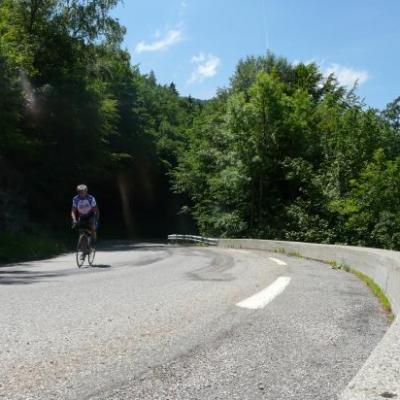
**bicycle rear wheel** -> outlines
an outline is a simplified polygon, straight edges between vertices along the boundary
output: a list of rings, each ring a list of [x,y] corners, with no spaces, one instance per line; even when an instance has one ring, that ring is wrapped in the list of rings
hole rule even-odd
[[[76,251],[76,262],[78,267],[80,268],[84,263],[87,253],[88,245],[86,236],[82,234],[79,238]]]

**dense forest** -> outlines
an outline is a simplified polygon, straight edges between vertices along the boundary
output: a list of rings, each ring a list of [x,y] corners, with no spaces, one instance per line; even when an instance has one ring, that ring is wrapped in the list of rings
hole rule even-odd
[[[213,99],[206,101],[180,96],[173,82],[168,85],[159,84],[154,73],[142,74],[122,45],[125,29],[109,14],[119,0],[0,0],[0,254],[0,261],[9,259],[5,254],[11,241],[28,234],[38,238],[46,233],[54,237],[69,229],[69,212],[75,185],[85,182],[101,207],[101,225],[104,235],[138,238],[145,237],[164,237],[168,233],[198,233],[211,236],[264,238],[364,245],[400,249],[400,98],[396,99],[383,110],[369,109],[357,95],[355,86],[351,91],[340,85],[335,76],[324,77],[316,64],[294,64],[270,53],[240,60],[227,88],[221,89]]]
[[[128,52],[120,49],[125,29],[109,15],[118,0],[1,0],[0,6],[0,232],[62,232],[70,229],[70,208],[76,185],[81,182],[86,183],[100,205],[101,217],[101,230],[124,236],[164,236],[181,221],[189,221],[188,229],[193,229],[190,219],[176,216],[181,206],[181,198],[170,191],[168,171],[176,164],[176,154],[184,134],[202,105],[200,101],[179,96],[173,83],[166,86],[159,85],[153,73],[142,75],[137,66],[132,65]]]

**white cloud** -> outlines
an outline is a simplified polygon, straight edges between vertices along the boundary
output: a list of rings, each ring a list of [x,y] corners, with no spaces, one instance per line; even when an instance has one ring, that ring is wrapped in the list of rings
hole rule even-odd
[[[192,56],[191,61],[191,63],[201,63],[205,61],[206,59],[206,57],[204,53],[199,53],[199,54]]]
[[[332,74],[336,77],[340,84],[347,87],[352,87],[357,80],[359,86],[360,85],[367,81],[370,77],[367,71],[363,70],[358,70],[350,68],[334,63],[328,67],[324,69],[324,76],[327,77]]]
[[[135,51],[136,53],[149,52],[160,51],[165,50],[171,46],[176,44],[182,41],[182,30],[171,30],[166,33],[165,37],[164,37],[159,40],[150,43],[140,42],[136,45]],[[156,35],[157,37],[157,32]],[[158,35],[159,37],[159,32]]]
[[[325,61],[317,58],[313,58],[305,61],[295,59],[292,63],[293,66],[297,66],[301,63],[308,65],[313,63],[318,65],[324,76],[326,79],[329,75],[334,74],[340,85],[350,88],[357,82],[361,85],[371,78],[368,72],[364,70],[359,70],[341,65],[337,63],[333,63],[329,64]]]
[[[198,64],[196,68],[193,72],[189,80],[189,83],[200,82],[207,78],[213,77],[216,73],[221,63],[221,61],[216,55],[200,53],[192,57],[191,63]]]

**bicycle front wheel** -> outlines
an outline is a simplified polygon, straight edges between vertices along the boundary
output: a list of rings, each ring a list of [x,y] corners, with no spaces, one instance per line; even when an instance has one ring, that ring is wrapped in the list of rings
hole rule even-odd
[[[79,238],[76,251],[76,262],[78,267],[80,268],[84,263],[87,252],[88,245],[86,236],[82,234]]]
[[[90,266],[92,266],[95,258],[96,250],[94,246],[92,246],[89,250],[88,258],[88,262]]]

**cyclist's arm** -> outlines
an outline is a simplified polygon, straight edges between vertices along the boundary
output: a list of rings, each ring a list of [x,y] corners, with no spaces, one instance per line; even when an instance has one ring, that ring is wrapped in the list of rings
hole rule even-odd
[[[96,220],[99,220],[99,209],[95,198],[92,195],[92,211],[94,215],[96,218]]]
[[[72,207],[71,213],[71,217],[74,223],[78,222],[77,221],[77,209],[74,207]]]

